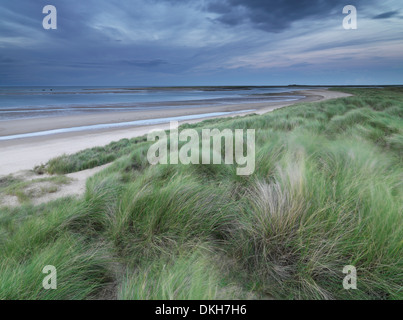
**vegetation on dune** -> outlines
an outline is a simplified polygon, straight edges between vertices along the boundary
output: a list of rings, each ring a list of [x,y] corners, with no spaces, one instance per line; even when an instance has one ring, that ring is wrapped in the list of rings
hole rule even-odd
[[[13,196],[17,197],[19,202],[23,203],[42,196],[49,193],[53,193],[58,191],[60,186],[65,185],[70,183],[72,180],[67,177],[62,175],[38,179],[26,180],[25,181],[19,178],[14,177],[10,175],[0,179],[0,197],[9,196]]]
[[[150,144],[143,138],[125,140],[52,160],[41,169],[53,173],[75,172],[113,161],[112,165],[88,180],[86,193],[81,199],[65,198],[43,205],[0,209],[0,299],[91,299],[95,298],[142,299],[208,299],[263,298],[298,299],[403,299],[403,265],[402,180],[403,134],[403,88],[367,89],[344,88],[355,96],[323,102],[300,104],[264,115],[212,120],[180,128],[256,129],[256,171],[252,176],[242,177],[236,175],[235,165],[149,165],[145,156]],[[42,267],[53,264],[58,270],[58,290],[42,290]],[[343,290],[343,268],[346,264],[356,266],[358,273],[358,290]],[[0,181],[0,187],[8,188],[12,181]]]
[[[147,140],[145,137],[137,137],[139,138],[127,139],[123,139],[117,142],[113,142],[104,147],[96,147],[84,150],[72,155],[65,155],[52,159],[45,165],[38,166],[33,169],[37,174],[42,174],[46,172],[50,174],[63,174],[75,172],[93,168],[99,166],[112,162],[118,158],[129,153],[134,149],[136,145]]]

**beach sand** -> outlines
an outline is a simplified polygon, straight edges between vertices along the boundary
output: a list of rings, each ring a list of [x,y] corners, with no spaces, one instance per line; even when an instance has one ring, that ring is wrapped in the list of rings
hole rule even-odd
[[[219,112],[230,112],[254,109],[256,111],[229,115],[225,116],[237,116],[249,113],[263,114],[270,111],[297,103],[319,101],[349,96],[344,93],[325,90],[294,91],[293,95],[302,95],[306,97],[297,101],[287,102],[259,103],[247,103],[231,105],[160,110],[125,112],[114,112],[45,118],[3,121],[0,122],[0,136],[4,136],[81,126],[127,122],[138,120],[163,118]],[[0,177],[22,170],[31,170],[37,165],[44,164],[50,159],[61,155],[74,153],[87,148],[105,145],[113,141],[117,141],[124,138],[131,138],[144,135],[154,129],[169,129],[169,124],[157,124],[159,125],[138,126],[109,129],[74,132],[12,140],[0,141]],[[207,117],[201,119],[184,121],[180,123],[194,123],[209,119]]]

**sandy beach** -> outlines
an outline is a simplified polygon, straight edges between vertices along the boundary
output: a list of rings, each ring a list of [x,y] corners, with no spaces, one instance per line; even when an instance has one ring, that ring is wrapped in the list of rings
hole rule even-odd
[[[0,121],[0,137],[64,128],[68,128],[101,124],[112,124],[140,120],[206,114],[214,112],[239,112],[229,116],[237,116],[249,113],[262,114],[297,103],[320,101],[348,96],[348,94],[325,90],[296,91],[292,94],[306,96],[298,101],[286,102],[260,103],[247,103],[231,105],[160,110],[125,112],[112,112],[73,116],[65,116],[20,120]],[[31,170],[34,166],[46,163],[50,159],[65,154],[71,154],[87,148],[105,145],[113,141],[117,141],[124,138],[131,138],[144,135],[153,129],[168,129],[170,124],[160,124],[156,125],[137,126],[118,128],[65,133],[36,137],[0,141],[0,177],[22,170]],[[181,123],[192,123],[199,122],[211,117],[206,117],[199,119],[182,121]],[[245,110],[254,110],[242,113]]]

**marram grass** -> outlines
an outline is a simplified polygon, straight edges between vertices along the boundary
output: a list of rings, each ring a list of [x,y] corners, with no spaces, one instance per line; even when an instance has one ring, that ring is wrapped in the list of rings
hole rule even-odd
[[[77,171],[113,161],[112,165],[88,180],[86,193],[81,199],[65,198],[35,208],[27,200],[21,208],[0,208],[0,299],[267,299],[403,299],[403,267],[403,165],[403,88],[371,89],[346,89],[355,96],[323,102],[300,104],[264,115],[211,120],[182,128],[256,129],[256,172],[250,177],[237,177],[234,165],[167,165],[149,166],[145,155],[150,144],[142,138],[122,141],[52,160],[37,170],[60,174]],[[44,265],[55,265],[58,271],[58,289],[46,291],[42,287]],[[346,264],[356,266],[358,274],[358,290],[343,290],[343,268]],[[16,182],[3,180],[0,184],[4,189]]]

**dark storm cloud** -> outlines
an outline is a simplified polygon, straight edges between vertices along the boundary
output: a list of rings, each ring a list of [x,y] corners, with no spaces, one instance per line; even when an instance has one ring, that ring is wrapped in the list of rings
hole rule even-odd
[[[141,22],[139,16],[143,11],[144,2],[123,1],[111,0],[107,1],[91,0],[84,1],[42,0],[31,1],[19,0],[0,4],[0,60],[0,67],[2,74],[0,84],[9,84],[9,81],[26,77],[26,82],[42,81],[40,77],[63,83],[68,78],[82,81],[96,74],[96,81],[113,81],[123,75],[129,79],[146,71],[151,74],[155,72],[180,72],[188,67],[175,63],[170,63],[169,59],[176,59],[177,52],[175,48],[163,43],[149,44],[144,41],[121,41],[125,34],[131,35],[131,30],[121,29],[121,21],[125,19]],[[58,30],[43,30],[42,21],[45,16],[42,12],[42,8],[50,3],[57,8]],[[104,13],[108,19],[94,23],[94,16]]]
[[[170,84],[178,79],[179,84],[198,84],[198,79],[203,79],[209,84],[219,78],[222,84],[236,80],[247,82],[248,75],[257,76],[256,69],[262,69],[261,79],[273,79],[265,64],[273,60],[288,68],[283,77],[287,81],[291,71],[296,72],[317,65],[317,59],[308,55],[312,52],[335,48],[340,51],[350,47],[364,47],[368,42],[368,38],[350,37],[355,34],[341,29],[343,7],[349,4],[356,5],[359,13],[374,25],[385,19],[397,16],[398,3],[373,9],[374,0],[200,0],[34,0],[2,1],[0,5],[0,85],[17,84],[119,84],[136,83],[153,85],[157,83]],[[49,4],[55,5],[58,13],[58,30],[44,30],[42,26],[43,15],[42,8]],[[337,24],[340,30],[335,39],[322,34],[317,38],[309,35],[323,31],[328,32]],[[402,36],[398,24],[393,34],[382,34],[386,40],[397,39]],[[373,36],[370,41],[378,41],[381,48],[383,39],[375,40]],[[316,30],[310,26],[311,22],[317,26]],[[292,23],[303,21],[296,27]]]
[[[399,13],[399,11],[391,11],[387,12],[374,16],[373,19],[386,19],[397,16]]]
[[[373,0],[357,0],[353,1],[339,0],[324,1],[322,0],[273,0],[269,1],[265,0],[213,0],[207,4],[206,10],[220,15],[216,20],[228,25],[238,25],[246,23],[250,23],[254,27],[271,32],[279,32],[291,27],[292,23],[300,20],[317,18],[322,19],[328,17],[336,12],[340,14],[343,7],[348,4],[355,5],[365,4],[367,7]]]

